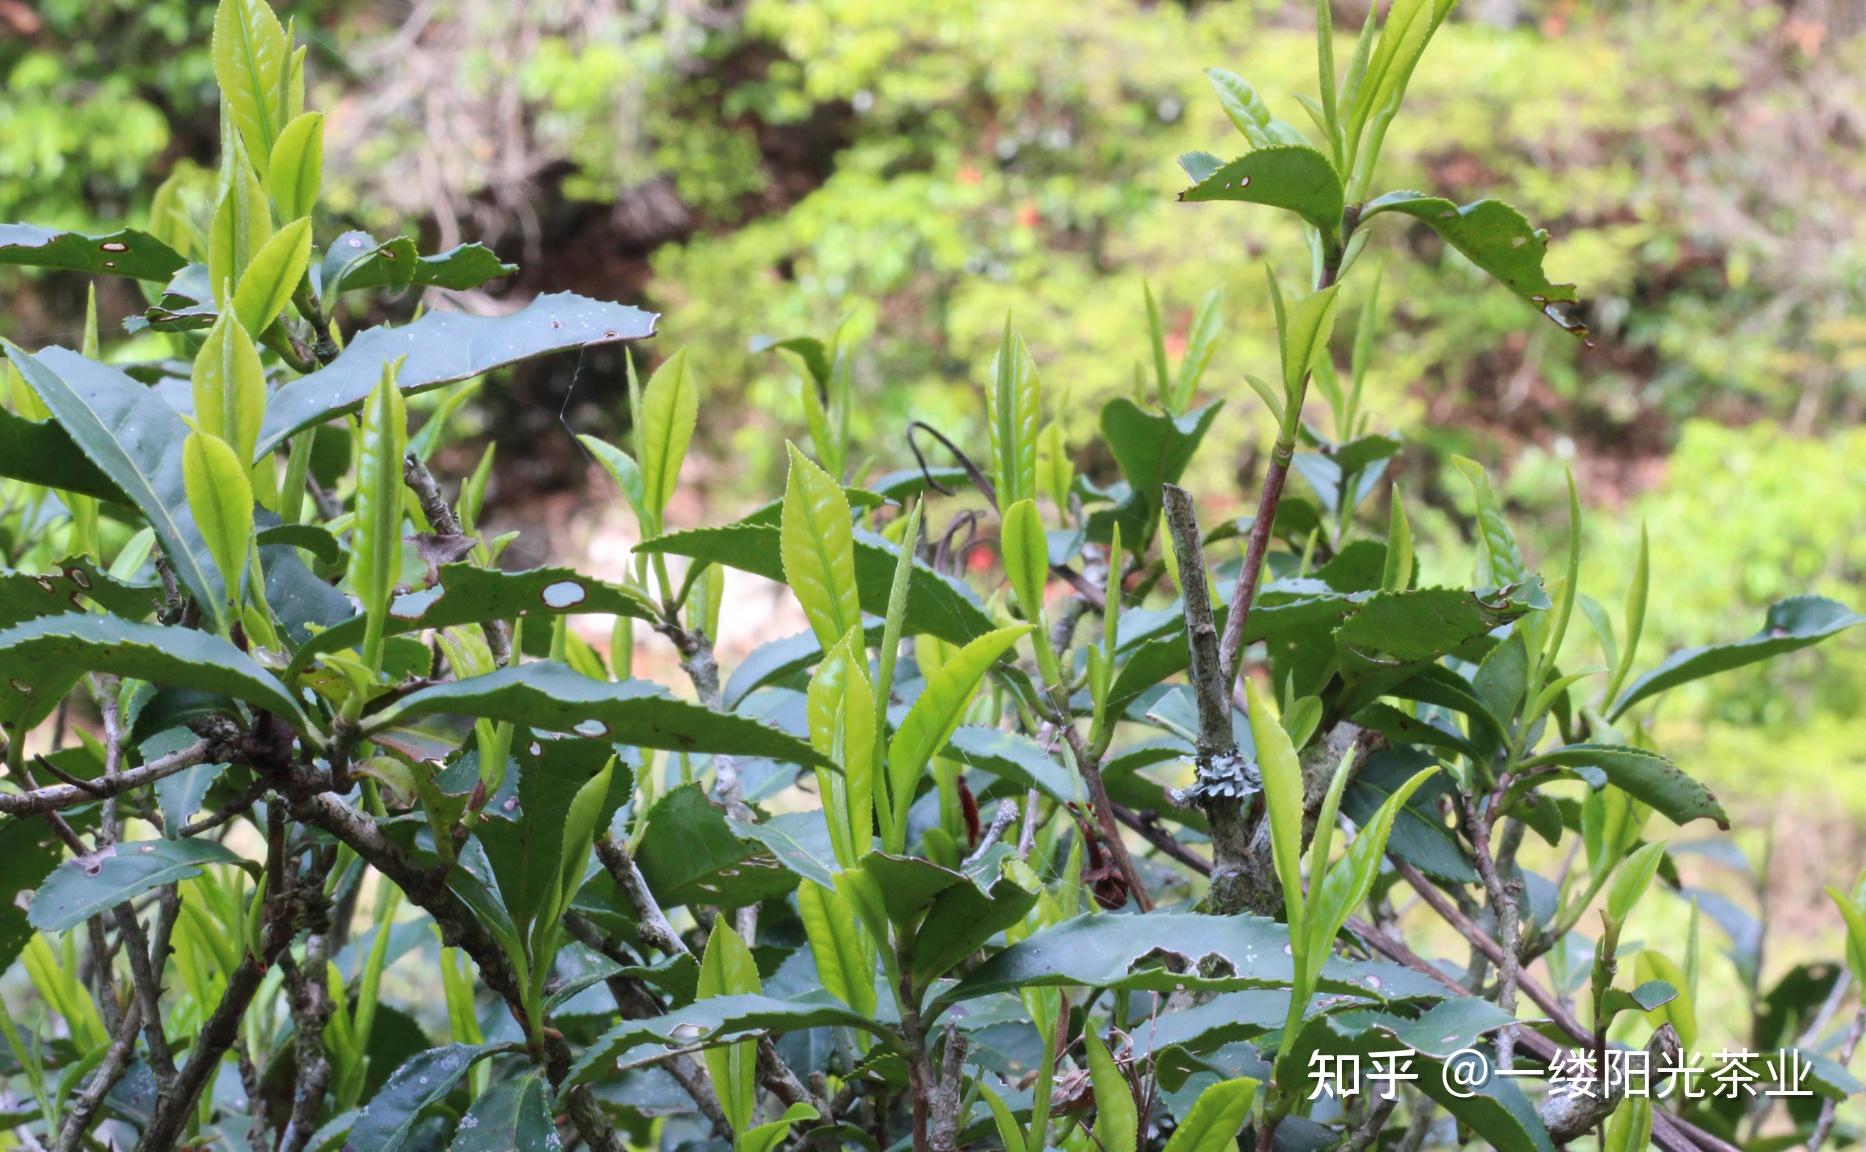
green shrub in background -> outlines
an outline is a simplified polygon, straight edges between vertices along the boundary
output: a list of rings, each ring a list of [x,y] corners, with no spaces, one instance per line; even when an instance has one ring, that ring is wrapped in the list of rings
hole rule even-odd
[[[858,328],[767,346],[797,377],[810,452],[790,444],[783,495],[732,524],[675,530],[666,519],[705,407],[703,373],[678,349],[643,380],[627,362],[628,436],[583,439],[631,508],[642,539],[625,580],[499,566],[513,538],[481,531],[491,449],[448,500],[428,464],[471,379],[529,358],[651,336],[654,314],[563,292],[496,318],[436,309],[398,326],[351,322],[372,290],[470,289],[514,271],[477,243],[441,250],[317,227],[327,120],[306,101],[305,50],[260,0],[222,0],[213,28],[224,152],[204,197],[165,184],[149,229],[0,228],[0,261],[149,284],[153,303],[129,323],[173,356],[111,362],[92,307],[78,349],[8,345],[0,460],[12,568],[0,573],[3,929],[5,1140],[26,1147],[461,1149],[840,1146],[1018,1150],[1453,1147],[1760,1148],[1857,1136],[1849,1062],[1866,1016],[1831,962],[1768,985],[1750,964],[1748,1044],[1808,1095],[1647,1099],[1608,1079],[1591,1096],[1556,1091],[1557,1062],[1632,1049],[1666,1064],[1700,1036],[1704,940],[1691,856],[1732,854],[1695,822],[1731,823],[1713,793],[1654,746],[1651,703],[1686,685],[1808,648],[1861,621],[1837,600],[1793,594],[1770,606],[1759,632],[1652,660],[1647,621],[1671,594],[1644,535],[1612,580],[1593,578],[1571,481],[1565,543],[1545,572],[1529,564],[1483,467],[1452,461],[1475,506],[1473,549],[1429,559],[1387,467],[1400,448],[1365,386],[1383,360],[1367,237],[1412,219],[1565,329],[1576,290],[1544,275],[1546,236],[1502,202],[1384,190],[1380,151],[1450,0],[1403,0],[1338,44],[1328,5],[1317,5],[1318,81],[1299,128],[1235,73],[1208,74],[1242,155],[1181,155],[1201,218],[1266,212],[1307,248],[1260,287],[1274,317],[1250,392],[1215,388],[1221,297],[1207,295],[1183,350],[1171,347],[1152,292],[1133,390],[1097,407],[1110,482],[1077,473],[1077,438],[1025,340],[1001,324],[976,438],[915,427],[942,455],[887,473],[857,417]],[[1252,516],[1224,520],[1183,486],[1208,435],[1259,403],[1276,430]],[[715,657],[728,566],[786,584],[810,626],[723,671]],[[1386,1096],[1314,1091],[1319,1070],[1403,1045],[1420,1080]],[[1423,959],[1407,941],[1409,892],[1471,951],[1463,969]],[[694,699],[630,676],[637,626],[676,653]],[[1866,987],[1866,888],[1833,889],[1852,980]],[[1683,897],[1692,911],[1681,943],[1640,939],[1654,906]],[[1740,907],[1710,912],[1740,966],[1757,944]],[[1463,1090],[1443,1070],[1470,1055],[1509,1072]],[[615,622],[606,653],[568,626],[587,614]],[[1346,285],[1367,295],[1352,335],[1336,321]],[[444,395],[412,429],[411,397]]]

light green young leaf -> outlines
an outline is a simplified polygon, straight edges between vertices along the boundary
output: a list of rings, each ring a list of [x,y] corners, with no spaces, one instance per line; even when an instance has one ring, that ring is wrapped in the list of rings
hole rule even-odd
[[[719,1105],[734,1133],[746,1133],[755,1114],[757,1041],[748,1040],[706,1049],[704,1055]],[[727,922],[716,920],[702,957],[697,989],[698,1001],[723,996],[756,995],[762,991],[756,964],[748,947]]]
[[[252,540],[253,496],[244,465],[225,441],[211,434],[196,430],[184,441],[183,462],[184,483],[190,508],[215,563],[220,570],[229,599],[238,603]]]
[[[1866,901],[1854,898],[1837,888],[1829,885],[1825,890],[1839,911],[1847,927],[1846,960],[1857,986],[1866,987]]]
[[[820,645],[826,650],[860,623],[859,592],[856,579],[851,511],[841,484],[789,444],[790,466],[781,513],[780,552],[785,578],[798,600]]]
[[[1677,991],[1674,997],[1648,1014],[1648,1018],[1655,1024],[1672,1023],[1686,1052],[1694,1051],[1698,1033],[1697,1015],[1689,978],[1683,968],[1664,954],[1648,948],[1639,953],[1635,961],[1636,982],[1642,984],[1655,980],[1664,981]]]
[[[1217,68],[1206,68],[1206,75],[1228,118],[1254,148],[1265,148],[1280,144],[1302,144],[1304,139],[1294,127],[1276,118],[1253,86],[1231,71]]]
[[[280,108],[281,78],[290,78],[290,47],[283,28],[266,0],[220,0],[213,25],[212,50],[215,76],[233,120],[257,168],[263,175],[281,127]]]
[[[823,988],[859,1013],[872,1016],[876,1008],[874,949],[858,915],[840,894],[806,879],[798,887],[797,896],[800,915]]]
[[[380,669],[387,617],[401,569],[403,509],[403,460],[406,442],[405,402],[396,384],[396,365],[385,366],[380,382],[366,403],[363,415],[363,435],[352,544],[348,575],[352,593],[362,602],[367,621],[362,658],[371,669]]]
[[[1101,1152],[1136,1152],[1138,1140],[1138,1121],[1137,1108],[1128,1082],[1094,1028],[1089,1026],[1083,1033],[1087,1062],[1097,1113],[1091,1133],[1091,1144]]]
[[[1645,1152],[1649,1148],[1652,1128],[1652,1104],[1649,1098],[1639,1095],[1628,1095],[1613,1112],[1606,1125],[1601,1142],[1601,1152]]]
[[[1287,422],[1299,419],[1304,381],[1316,362],[1327,355],[1336,315],[1337,287],[1332,285],[1297,302],[1289,311],[1282,351]]]
[[[254,258],[272,236],[273,228],[269,205],[262,184],[244,158],[243,151],[236,144],[232,155],[223,158],[223,190],[210,223],[207,261],[210,283],[215,302],[222,310],[228,309],[230,288],[242,279]]]
[[[1001,513],[1018,501],[1036,496],[1036,454],[1040,415],[1040,383],[1037,367],[1021,337],[1013,333],[1007,316],[999,348],[993,364],[993,386],[987,390],[987,413],[997,504]]]
[[[309,218],[300,218],[284,226],[258,249],[236,283],[232,309],[249,333],[259,336],[283,310],[303,276],[309,259],[311,238]]]
[[[1172,411],[1183,411],[1190,402],[1215,352],[1223,326],[1223,287],[1211,289],[1202,299],[1188,334],[1186,347],[1180,366]]]
[[[679,477],[697,421],[698,388],[692,377],[686,348],[679,349],[658,367],[648,381],[637,413],[644,509],[651,514],[655,533],[660,532],[666,507],[677,487]]]
[[[904,850],[907,813],[911,805],[915,786],[935,754],[946,744],[961,721],[968,703],[989,669],[1032,628],[1027,625],[998,629],[969,643],[933,674],[889,743],[887,773],[889,800],[893,819],[891,852]]]
[[[1639,547],[1632,578],[1627,589],[1624,618],[1626,640],[1604,698],[1609,703],[1615,700],[1632,669],[1643,630],[1648,600],[1649,582],[1649,546],[1647,528],[1642,522]]]
[[[1297,974],[1311,990],[1335,938],[1355,908],[1361,904],[1372,890],[1395,820],[1414,792],[1441,769],[1435,764],[1414,774],[1384,801],[1371,819],[1363,824],[1353,843],[1317,884],[1319,892],[1312,895],[1307,924],[1306,973]]]
[[[1296,751],[1252,679],[1245,679],[1249,721],[1258,759],[1265,801],[1271,824],[1273,859],[1283,892],[1288,923],[1295,932],[1305,923],[1305,904],[1301,869],[1304,810],[1302,774]]]
[[[867,678],[867,655],[859,628],[853,629],[831,648],[814,670],[806,695],[806,718],[812,746],[840,769],[816,768],[819,793],[839,866],[850,869],[872,849],[875,757],[878,749],[876,700]]]
[[[1001,531],[1001,550],[1007,577],[1026,618],[1034,622],[1041,620],[1044,603],[1043,594],[1049,570],[1046,534],[1034,500],[1024,498],[1005,511]]]
[[[646,533],[651,522],[646,508],[644,479],[639,465],[627,452],[592,435],[580,434],[577,439],[614,480],[636,516],[642,531]]]
[[[1451,461],[1471,486],[1476,502],[1481,549],[1478,558],[1476,580],[1480,586],[1497,586],[1522,583],[1528,576],[1528,570],[1482,464],[1461,456],[1452,456]]]
[[[1143,290],[1156,382],[1156,396],[1159,403],[1170,411],[1176,410],[1170,383],[1164,328],[1158,307],[1149,282],[1143,281]]]
[[[1413,539],[1398,484],[1392,485],[1386,553],[1381,588],[1387,592],[1403,591],[1410,587],[1414,565]]]
[[[1248,1117],[1259,1082],[1249,1077],[1218,1082],[1203,1090],[1166,1144],[1163,1152],[1235,1152],[1237,1135]]]
[[[787,1137],[794,1125],[819,1118],[820,1113],[808,1103],[799,1102],[790,1106],[779,1119],[752,1128],[743,1134],[737,1144],[734,1152],[773,1152]]]
[[[557,907],[551,910],[554,916],[567,908],[581,886],[610,791],[617,758],[610,756],[602,769],[581,786],[573,797],[566,814],[559,867],[559,897]]]
[[[293,220],[309,216],[316,205],[321,187],[324,157],[324,119],[322,113],[310,112],[298,116],[284,127],[276,141],[267,174],[266,183],[283,219]]]
[[[980,1079],[976,1086],[978,1091],[990,1110],[998,1136],[1006,1152],[1026,1152],[1027,1146],[1023,1130],[1003,1098]]]
[[[1606,915],[1615,922],[1624,922],[1648,888],[1658,868],[1665,846],[1662,842],[1652,842],[1634,851],[1621,865],[1614,875],[1608,890]]]
[[[200,429],[223,440],[246,462],[253,459],[266,404],[267,393],[263,366],[257,348],[246,328],[229,313],[221,313],[211,327],[192,365],[192,386],[195,418]]]

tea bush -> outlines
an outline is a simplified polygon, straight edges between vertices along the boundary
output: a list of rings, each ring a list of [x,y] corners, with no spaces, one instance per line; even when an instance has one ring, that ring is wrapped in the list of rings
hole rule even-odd
[[[912,467],[886,473],[855,426],[855,333],[778,340],[808,420],[781,498],[730,524],[677,530],[666,519],[701,411],[703,384],[681,350],[641,381],[629,360],[627,442],[583,438],[632,510],[642,537],[625,580],[500,565],[512,538],[479,531],[493,451],[447,497],[428,464],[465,389],[454,386],[412,431],[409,400],[532,357],[650,337],[655,315],[563,293],[501,317],[439,311],[356,331],[346,311],[376,291],[473,286],[512,270],[479,244],[424,255],[410,239],[318,233],[324,118],[304,105],[304,51],[261,0],[221,0],[212,37],[224,152],[211,197],[159,190],[149,226],[98,234],[0,227],[0,261],[143,281],[152,303],[126,326],[168,341],[175,359],[110,363],[93,308],[79,350],[9,346],[0,458],[12,568],[0,575],[0,723],[6,736],[0,948],[22,1008],[4,1015],[7,1134],[20,1147],[468,1149],[665,1146],[1193,1150],[1564,1145],[1596,1132],[1607,1149],[1819,1146],[1836,1133],[1862,1018],[1838,964],[1803,966],[1770,988],[1752,975],[1748,1051],[1695,1067],[1705,910],[1741,967],[1760,931],[1733,902],[1692,887],[1680,859],[1731,860],[1726,845],[1674,830],[1729,818],[1712,793],[1653,746],[1648,704],[1678,686],[1820,643],[1861,618],[1815,595],[1778,601],[1754,636],[1641,661],[1651,584],[1643,538],[1609,607],[1583,591],[1579,498],[1569,483],[1570,546],[1542,572],[1526,558],[1480,466],[1457,460],[1478,508],[1471,580],[1423,587],[1404,500],[1385,480],[1402,444],[1365,405],[1364,378],[1381,355],[1365,239],[1386,215],[1420,220],[1500,284],[1571,332],[1575,288],[1544,276],[1545,235],[1503,203],[1380,189],[1380,148],[1450,0],[1400,0],[1337,49],[1329,5],[1319,4],[1313,132],[1280,117],[1237,75],[1209,74],[1243,154],[1188,153],[1186,201],[1279,209],[1309,248],[1300,291],[1269,275],[1277,364],[1243,394],[1208,373],[1223,314],[1208,296],[1182,355],[1170,354],[1153,293],[1135,392],[1101,406],[1097,445],[1072,444],[1034,359],[1007,320],[984,388],[985,439],[967,446],[916,420]],[[1252,517],[1205,525],[1181,479],[1214,423],[1260,404],[1277,430]],[[715,657],[729,567],[788,585],[810,626],[723,672]],[[676,653],[693,698],[630,676],[637,630]],[[1638,915],[1669,888],[1693,907],[1682,942],[1641,940]],[[1866,885],[1831,894],[1847,925],[1851,984],[1866,984]],[[1468,955],[1434,963],[1406,939],[1416,901]],[[1802,1094],[1709,1093],[1747,1068]],[[1112,458],[1121,479],[1100,485],[1076,470],[1089,450]],[[1346,284],[1366,293],[1354,332],[1334,332]],[[606,652],[569,626],[574,615],[614,621]],[[1360,1061],[1390,1065],[1384,1092],[1358,1092]],[[1611,1074],[1635,1053],[1652,1062],[1648,1084]]]

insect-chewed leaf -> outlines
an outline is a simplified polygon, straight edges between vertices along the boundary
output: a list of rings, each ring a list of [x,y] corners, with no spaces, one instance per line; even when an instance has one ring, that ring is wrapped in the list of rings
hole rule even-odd
[[[284,30],[266,0],[221,0],[214,19],[212,50],[215,76],[241,137],[262,174],[282,126],[278,85],[290,50]]]
[[[1554,306],[1578,301],[1575,285],[1549,282],[1543,268],[1548,242],[1547,231],[1534,228],[1516,208],[1497,200],[1480,200],[1460,207],[1449,200],[1412,191],[1390,192],[1370,202],[1362,216],[1363,222],[1381,213],[1396,212],[1424,221],[1470,261],[1520,297],[1542,309],[1556,324],[1577,335],[1585,336],[1587,327],[1564,317]]]
[[[268,407],[257,454],[268,454],[299,430],[359,408],[374,388],[387,364],[399,360],[398,385],[408,395],[487,373],[493,369],[556,351],[652,335],[657,315],[628,306],[592,300],[565,292],[540,296],[516,313],[492,318],[432,310],[405,326],[372,328],[356,336],[333,363],[277,389]]]
[[[232,305],[233,312],[249,333],[261,334],[284,309],[303,275],[309,259],[311,235],[309,218],[300,218],[287,224],[273,235],[255,252],[237,280]]]
[[[608,682],[591,679],[558,662],[536,661],[421,689],[371,717],[371,727],[378,730],[401,721],[430,714],[463,714],[642,747],[691,752],[764,757],[809,766],[826,762],[807,742],[748,718],[717,713],[699,705],[677,699],[659,685],[641,681]]]
[[[1613,708],[1610,717],[1615,719],[1640,702],[1679,685],[1807,647],[1865,622],[1866,618],[1835,601],[1817,596],[1800,596],[1779,601],[1768,609],[1762,630],[1745,639],[1722,644],[1686,649],[1671,654],[1657,667],[1632,681]]]
[[[1297,143],[1261,148],[1223,165],[1178,195],[1180,200],[1189,202],[1236,201],[1262,204],[1287,209],[1331,236],[1340,227],[1344,201],[1342,183],[1329,159],[1314,149]]]
[[[783,573],[821,645],[827,649],[860,622],[861,608],[854,554],[851,511],[841,485],[790,444],[790,467],[784,499],[779,542]]]
[[[163,840],[118,843],[60,865],[36,891],[27,912],[30,923],[43,932],[65,931],[102,912],[164,884],[198,875],[205,865],[237,862],[241,858],[216,841],[199,839]]]
[[[656,619],[654,607],[641,595],[626,587],[592,578],[565,567],[550,567],[508,572],[462,562],[440,565],[434,586],[397,595],[391,603],[383,628],[386,636],[472,624],[539,616],[602,614],[641,620]],[[295,653],[287,671],[295,673],[319,653],[355,646],[362,641],[366,628],[366,617],[358,615],[334,624],[307,640]]]
[[[291,220],[309,216],[316,205],[321,185],[324,154],[324,119],[322,113],[308,112],[295,118],[282,129],[276,142],[267,175],[266,183],[284,219]]]
[[[302,733],[309,726],[291,695],[273,675],[227,641],[198,630],[138,623],[107,615],[70,613],[36,618],[0,631],[0,666],[6,678],[0,685],[0,723],[21,732],[50,714],[67,691],[87,672],[133,677],[157,684],[223,694],[274,712]]]
[[[111,274],[164,283],[187,264],[185,258],[166,243],[148,233],[126,228],[107,233],[91,234],[44,228],[26,224],[0,224],[0,265],[18,265],[83,272],[94,275]]]

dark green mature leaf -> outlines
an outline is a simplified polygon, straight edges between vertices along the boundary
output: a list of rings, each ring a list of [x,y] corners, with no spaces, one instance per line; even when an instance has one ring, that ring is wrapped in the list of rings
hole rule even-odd
[[[529,925],[556,892],[569,812],[579,789],[599,773],[615,754],[610,744],[589,740],[536,740],[521,728],[515,733],[513,750],[518,768],[516,799],[520,809],[513,814],[497,804],[488,805],[475,830],[492,865],[500,896],[517,925]],[[607,827],[609,817],[633,791],[633,773],[623,766],[614,775],[598,826]]]
[[[1042,887],[1036,875],[1012,856],[988,891],[973,883],[955,884],[936,896],[913,939],[913,979],[923,987],[946,972],[1011,924],[1020,922],[1036,901]]]
[[[781,582],[783,574],[779,550],[779,529],[775,523],[741,523],[674,533],[641,543],[637,552],[674,554],[732,567]],[[925,633],[962,645],[993,630],[994,624],[967,587],[916,559],[910,580],[905,629],[908,634]],[[897,547],[875,534],[857,529],[854,534],[856,576],[863,613],[884,617],[898,557]]]
[[[502,1078],[491,1084],[486,1093],[476,1100],[463,1117],[449,1148],[450,1152],[555,1152],[561,1145],[553,1119],[552,1098],[548,1085],[540,1073],[533,1072],[514,1078]]]
[[[788,1000],[762,995],[730,995],[701,1000],[658,1017],[620,1022],[588,1047],[574,1064],[559,1093],[593,1078],[646,1064],[665,1057],[668,1049],[712,1046],[759,1034],[796,1031],[820,1027],[851,1027],[886,1037],[886,1022],[854,1011],[831,999]]]
[[[551,567],[509,572],[483,568],[467,563],[441,565],[437,585],[395,597],[385,622],[385,635],[398,635],[418,631],[532,616],[580,614],[613,614],[647,621],[657,618],[652,605],[628,588],[584,576],[569,568]],[[360,644],[365,633],[366,621],[360,614],[317,634],[295,653],[289,673],[304,667],[314,655]]]
[[[807,631],[764,644],[750,653],[733,671],[722,693],[722,703],[729,709],[735,709],[747,696],[761,688],[787,682],[822,659],[822,650],[814,633]],[[879,644],[884,634],[884,622],[867,616],[863,622],[863,643],[870,646]]]
[[[1449,791],[1449,781],[1442,777],[1422,785],[1402,807],[1392,827],[1386,847],[1388,853],[1412,865],[1430,877],[1454,883],[1476,883],[1479,876],[1449,826],[1439,814],[1439,799]],[[1436,762],[1433,756],[1413,748],[1398,747],[1379,750],[1367,756],[1341,800],[1341,811],[1363,828],[1379,808],[1414,773]]]
[[[36,422],[27,420],[0,405],[0,476],[46,487],[83,494],[118,503],[127,502],[121,489],[74,444],[70,436],[56,421]]]
[[[218,615],[226,598],[223,581],[189,509],[183,475],[183,446],[189,433],[188,425],[151,390],[119,371],[59,347],[45,348],[35,357],[9,345],[7,355],[79,449],[99,468],[143,515],[153,530],[175,575],[211,615]]]
[[[144,232],[127,228],[97,235],[43,228],[25,224],[0,224],[0,263],[83,272],[91,274],[112,274],[159,282],[165,281],[186,264],[185,259],[163,242]]]
[[[1025,987],[1075,984],[1101,988],[1171,991],[1182,989],[1232,990],[1289,985],[1293,972],[1286,926],[1255,915],[1211,916],[1196,913],[1156,912],[1138,916],[1090,913],[1048,928],[991,957],[939,998],[943,1004]],[[1384,999],[1439,999],[1443,985],[1391,965],[1353,964],[1337,959],[1325,966],[1322,982],[1324,990],[1376,995]]]
[[[504,1045],[472,1045],[455,1043],[418,1054],[397,1069],[357,1117],[344,1146],[345,1152],[396,1152],[406,1146],[423,1111],[444,1101],[474,1063],[504,1050]]]
[[[1728,815],[1710,791],[1663,756],[1639,748],[1591,744],[1579,744],[1560,747],[1538,755],[1526,763],[1525,768],[1552,766],[1568,769],[1599,769],[1612,783],[1681,825],[1698,818],[1709,818],[1726,830],[1729,826]]]
[[[1554,1152],[1549,1136],[1532,1105],[1513,1079],[1492,1075],[1485,1085],[1471,1090],[1447,1084],[1443,1058],[1474,1043],[1476,1038],[1507,1023],[1509,1018],[1489,1002],[1463,997],[1442,1003],[1415,1021],[1372,1010],[1313,1017],[1304,1027],[1285,1059],[1299,1081],[1311,1053],[1354,1054],[1367,1061],[1376,1053],[1407,1049],[1414,1052],[1410,1070],[1419,1074],[1413,1084],[1478,1134],[1490,1147],[1535,1152]]]
[[[966,725],[955,730],[942,755],[991,773],[1015,788],[1018,794],[1033,787],[1055,800],[1066,803],[1076,801],[1077,786],[1075,777],[1035,741],[1018,733],[975,725]]]
[[[0,667],[7,679],[0,687],[0,724],[17,733],[50,713],[67,691],[87,672],[110,673],[171,686],[220,693],[273,712],[303,733],[309,724],[286,688],[269,672],[227,641],[201,631],[133,622],[98,614],[64,614],[31,620],[0,631]]]
[[[1610,718],[1615,719],[1641,701],[1685,683],[1791,652],[1817,643],[1865,621],[1865,617],[1832,600],[1816,596],[1798,596],[1778,602],[1768,609],[1763,628],[1751,637],[1729,643],[1681,650],[1667,657],[1660,665],[1634,681],[1613,707]]]
[[[766,757],[809,766],[827,762],[806,742],[745,717],[719,713],[674,697],[662,686],[642,681],[607,682],[589,678],[562,664],[540,660],[422,689],[377,714],[371,725],[375,730],[419,716],[448,713],[500,720],[636,746],[677,751]]]
[[[1090,517],[1089,536],[1098,541],[1108,541],[1114,524],[1119,522],[1123,540],[1129,548],[1142,548],[1152,539],[1162,508],[1162,484],[1178,482],[1223,404],[1217,400],[1174,418],[1165,413],[1148,411],[1126,398],[1117,398],[1103,406],[1100,419],[1102,430],[1132,493],[1113,509],[1099,510]]]
[[[414,394],[551,352],[652,336],[658,316],[627,305],[596,301],[567,292],[541,296],[515,314],[493,317],[434,311],[402,327],[377,327],[359,334],[332,364],[277,389],[269,403],[257,453],[266,456],[297,431],[359,408],[381,378],[385,365],[403,358],[397,381],[404,394]]]
[[[1534,228],[1517,209],[1500,201],[1485,199],[1461,207],[1451,201],[1414,191],[1395,191],[1369,202],[1361,216],[1363,222],[1384,212],[1399,212],[1425,222],[1473,263],[1522,298],[1541,308],[1548,317],[1566,330],[1584,336],[1586,327],[1563,316],[1554,305],[1577,302],[1576,285],[1549,282],[1542,267],[1549,239],[1546,231]]]
[[[1178,195],[1179,200],[1187,202],[1238,201],[1270,205],[1291,211],[1330,235],[1340,228],[1344,199],[1343,186],[1331,162],[1323,154],[1303,145],[1282,145],[1258,149],[1221,166]]]
[[[1316,634],[1324,637],[1357,610],[1357,599],[1332,593],[1324,586],[1314,585],[1310,595],[1280,594],[1274,586],[1265,589],[1253,606],[1245,625],[1246,644]],[[1109,711],[1121,711],[1148,689],[1187,669],[1188,655],[1182,616],[1176,611],[1164,621],[1161,632],[1139,644],[1123,662],[1110,692]],[[1228,606],[1215,609],[1216,626],[1222,630],[1228,615]]]
[[[164,884],[198,875],[204,865],[239,862],[239,857],[220,843],[204,839],[155,840],[115,844],[61,865],[38,889],[26,913],[31,925],[42,931],[64,931],[101,912]]]
[[[1423,664],[1463,650],[1466,645],[1538,605],[1539,585],[1526,589],[1519,587],[1477,592],[1443,587],[1376,593],[1366,598],[1335,633],[1344,668],[1357,671],[1374,670],[1394,664]]]
[[[490,249],[479,243],[462,244],[439,254],[419,256],[412,240],[400,236],[379,245],[365,232],[348,232],[336,238],[323,259],[320,277],[325,295],[383,287],[399,291],[415,285],[465,291],[518,271],[518,265],[502,262]]]
[[[694,903],[737,908],[795,888],[798,877],[763,852],[763,845],[748,836],[711,802],[697,783],[671,789],[650,811],[636,858],[644,879],[662,905],[672,907]]]
[[[19,905],[20,894],[40,887],[58,864],[61,854],[60,846],[53,838],[50,825],[39,819],[15,816],[0,824],[0,974],[7,970],[33,935],[26,913]]]

